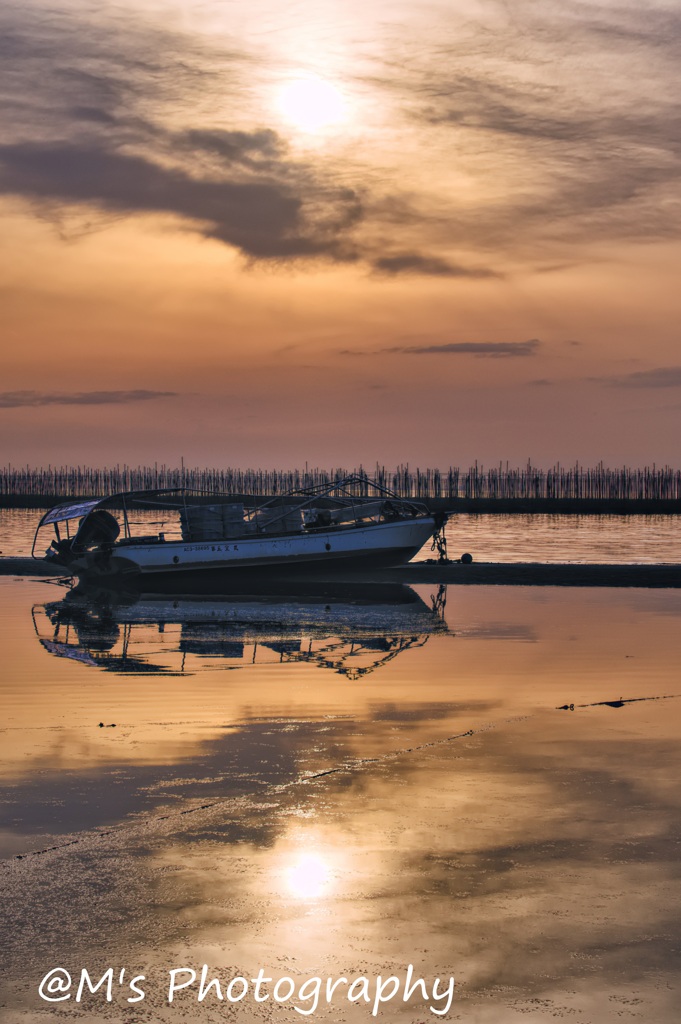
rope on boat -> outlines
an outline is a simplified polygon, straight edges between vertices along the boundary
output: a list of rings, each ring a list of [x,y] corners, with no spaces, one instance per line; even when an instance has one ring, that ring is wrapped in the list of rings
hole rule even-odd
[[[440,513],[435,516],[436,531],[433,536],[431,551],[437,551],[438,556],[437,561],[438,564],[449,564],[450,562],[447,551],[447,541],[445,533],[447,518],[446,514]]]

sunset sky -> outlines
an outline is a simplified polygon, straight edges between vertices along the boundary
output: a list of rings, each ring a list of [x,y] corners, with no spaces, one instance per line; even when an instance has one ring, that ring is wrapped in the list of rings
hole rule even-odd
[[[4,0],[0,12],[0,201],[3,217],[0,275],[3,352],[0,411],[4,464],[152,462],[279,467],[409,463],[442,467],[481,462],[679,463],[681,276],[681,7],[677,0],[643,2],[354,0],[53,0]]]

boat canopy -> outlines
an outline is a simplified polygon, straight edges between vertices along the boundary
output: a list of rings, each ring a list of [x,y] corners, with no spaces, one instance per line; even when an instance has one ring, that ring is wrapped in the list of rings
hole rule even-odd
[[[48,652],[56,656],[78,661],[82,663],[96,667],[98,664],[97,660],[87,651],[66,643],[41,638],[41,643]]]
[[[90,513],[93,509],[99,506],[109,499],[105,498],[96,498],[61,505],[51,509],[40,520],[39,527],[46,525],[84,517]]]
[[[39,523],[38,530],[43,526],[84,517],[96,508],[121,502],[124,508],[127,501],[133,501],[137,499],[151,499],[160,495],[181,492],[183,488],[165,488],[152,490],[121,492],[98,498],[86,499],[62,504],[51,509],[43,516]]]

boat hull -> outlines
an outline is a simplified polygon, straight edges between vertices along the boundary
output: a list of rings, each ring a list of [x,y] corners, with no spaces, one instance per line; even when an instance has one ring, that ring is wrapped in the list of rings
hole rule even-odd
[[[232,540],[194,543],[181,541],[136,543],[123,541],[108,548],[94,549],[70,564],[69,569],[81,579],[90,581],[119,580],[144,582],[144,585],[177,579],[183,583],[223,574],[284,573],[402,564],[410,560],[433,535],[436,525],[433,517],[426,517],[302,534],[263,535]]]

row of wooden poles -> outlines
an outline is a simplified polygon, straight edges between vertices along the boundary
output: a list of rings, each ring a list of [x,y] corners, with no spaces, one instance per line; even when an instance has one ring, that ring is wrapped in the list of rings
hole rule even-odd
[[[186,467],[117,465],[101,468],[84,466],[8,467],[0,470],[0,494],[42,496],[97,496],[126,491],[183,487],[197,492],[254,495],[276,495],[289,490],[329,485],[348,476],[355,476],[357,480],[352,489],[359,496],[370,496],[376,493],[372,480],[406,498],[584,499],[639,499],[652,500],[681,499],[681,472],[670,467],[610,468],[600,464],[593,468],[555,466],[547,470],[537,468],[528,463],[524,468],[511,468],[506,464],[488,468],[477,464],[465,470],[453,467],[447,470],[410,468],[406,465],[390,470],[378,465],[369,473],[361,466],[355,470],[333,469],[278,470]]]

